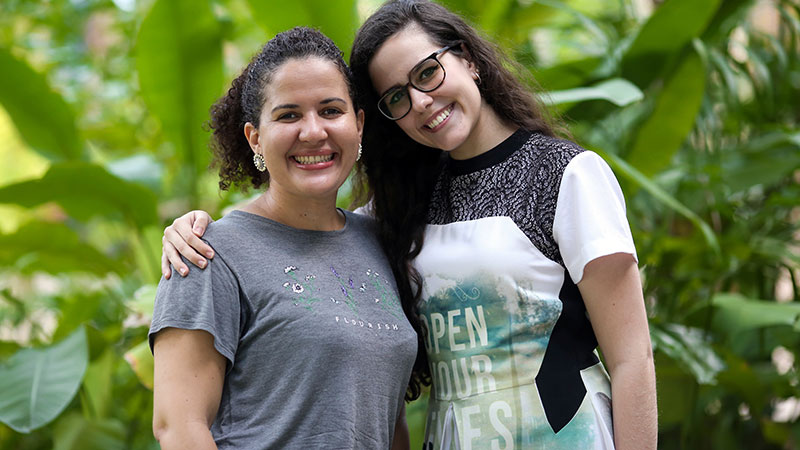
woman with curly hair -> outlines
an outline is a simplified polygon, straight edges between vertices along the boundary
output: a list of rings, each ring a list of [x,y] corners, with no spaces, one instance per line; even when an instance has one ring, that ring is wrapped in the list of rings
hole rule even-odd
[[[150,335],[155,362],[154,403],[154,433],[163,449],[180,448],[408,448],[403,400],[417,348],[417,338],[400,305],[394,278],[376,236],[372,219],[335,208],[337,191],[350,173],[359,153],[364,113],[357,107],[350,72],[334,42],[315,30],[298,27],[278,35],[266,43],[211,111],[214,160],[219,167],[221,189],[236,185],[268,186],[260,196],[209,226],[204,239],[217,255],[205,269],[159,284]]]
[[[508,68],[515,66],[457,15],[430,1],[402,0],[387,2],[360,27],[350,57],[361,105],[367,110],[360,172],[368,180],[370,208],[378,223],[379,238],[390,261],[409,320],[419,328],[425,351],[420,353],[412,376],[411,391],[432,381],[425,436],[425,449],[655,449],[657,436],[655,378],[651,346],[634,243],[625,214],[624,198],[612,171],[598,155],[556,136],[556,132],[532,95]],[[166,230],[163,263],[186,269],[175,248],[195,262],[200,258],[186,243],[204,251],[191,231],[193,223],[200,232],[210,218],[192,212]]]

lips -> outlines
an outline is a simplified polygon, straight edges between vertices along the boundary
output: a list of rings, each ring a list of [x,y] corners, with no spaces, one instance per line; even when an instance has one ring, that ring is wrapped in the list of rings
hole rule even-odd
[[[454,108],[454,104],[452,104],[447,107],[441,111],[428,122],[423,126],[429,129],[434,129],[449,117],[452,112]]]

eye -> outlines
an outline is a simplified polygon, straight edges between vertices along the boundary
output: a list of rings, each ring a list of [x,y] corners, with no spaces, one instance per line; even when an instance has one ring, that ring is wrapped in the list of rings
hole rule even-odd
[[[277,120],[280,121],[290,121],[295,120],[299,118],[299,114],[298,114],[294,112],[285,112],[277,116]]]
[[[323,116],[328,117],[333,117],[338,116],[343,114],[345,113],[341,110],[333,107],[329,107],[322,110],[320,114]]]
[[[413,78],[413,84],[416,86],[426,87],[427,84],[430,83],[439,78],[438,72],[440,71],[440,66],[435,60],[429,60],[424,62],[415,70]]]
[[[406,96],[406,90],[404,89],[398,89],[390,94],[388,97],[388,103],[389,105],[393,105],[398,103],[404,100]]]
[[[431,77],[435,74],[438,69],[438,65],[427,67],[426,67],[419,73],[417,77],[419,81],[423,81]]]

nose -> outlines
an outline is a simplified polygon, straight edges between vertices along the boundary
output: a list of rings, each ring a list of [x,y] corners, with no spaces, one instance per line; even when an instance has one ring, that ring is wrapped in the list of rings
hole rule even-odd
[[[417,112],[423,112],[427,110],[428,106],[432,104],[433,100],[429,94],[410,87],[409,90],[409,95],[412,105],[412,109]]]
[[[299,136],[299,140],[309,143],[317,143],[327,138],[328,136],[327,132],[321,118],[315,115],[307,115],[303,119]]]

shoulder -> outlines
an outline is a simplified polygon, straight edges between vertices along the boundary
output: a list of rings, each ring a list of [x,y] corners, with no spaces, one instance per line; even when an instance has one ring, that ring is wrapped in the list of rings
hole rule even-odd
[[[241,211],[235,210],[230,212],[220,219],[210,224],[202,238],[219,253],[247,251],[255,235],[260,239],[270,236],[273,230],[264,219],[258,216]]]
[[[353,212],[345,210],[341,210],[344,214],[349,227],[361,232],[373,234],[376,232],[376,220],[369,214],[363,214],[360,212]]]
[[[383,251],[378,238],[378,231],[377,222],[373,217],[348,211],[344,211],[347,223],[347,229],[344,240],[349,245],[354,245],[362,251],[366,251],[372,254],[377,254],[382,255]]]
[[[536,133],[532,133],[528,140],[523,143],[510,162],[509,172],[516,172],[519,179],[518,183],[522,183],[528,189],[532,189],[540,195],[556,198],[563,177],[568,166],[581,155],[591,153],[572,141]]]
[[[230,212],[218,220],[209,224],[206,232],[203,237],[207,239],[214,239],[230,233],[239,233],[248,232],[252,230],[255,224],[254,221],[247,217],[247,213],[235,210]]]
[[[587,151],[577,144],[571,141],[538,133],[533,133],[529,139],[523,144],[521,153],[528,156],[539,165],[543,165],[559,174],[560,175],[571,161],[577,156]]]

